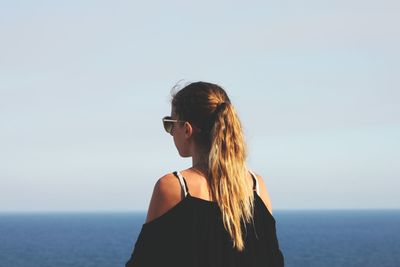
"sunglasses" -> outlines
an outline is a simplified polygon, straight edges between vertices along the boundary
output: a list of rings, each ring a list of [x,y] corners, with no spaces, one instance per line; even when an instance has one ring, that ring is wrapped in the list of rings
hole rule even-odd
[[[173,129],[174,123],[181,122],[186,122],[184,121],[171,119],[173,118],[170,116],[166,116],[162,118],[163,125],[166,132],[172,135],[172,131]]]

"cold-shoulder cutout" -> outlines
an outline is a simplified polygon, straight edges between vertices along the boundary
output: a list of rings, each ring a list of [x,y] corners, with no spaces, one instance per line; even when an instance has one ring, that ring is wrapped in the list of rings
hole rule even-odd
[[[258,184],[259,189],[258,187],[259,192],[257,192],[259,197],[260,197],[264,205],[268,210],[271,215],[272,215],[273,211],[272,210],[272,205],[270,199],[269,194],[264,181],[262,177],[258,174],[252,171],[251,172],[253,177],[257,179],[256,180]]]
[[[157,219],[165,214],[170,210],[176,206],[182,200],[182,196],[181,187],[178,179],[176,179],[175,174],[169,173],[160,178],[156,183],[154,187],[152,196],[150,202],[146,219],[145,224],[147,224]]]

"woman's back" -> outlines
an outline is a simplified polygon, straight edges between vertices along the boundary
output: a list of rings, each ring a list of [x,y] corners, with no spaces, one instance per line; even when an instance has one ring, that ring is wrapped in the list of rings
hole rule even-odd
[[[180,172],[184,177],[188,187],[190,188],[190,196],[198,198],[208,201],[215,201],[212,197],[211,191],[208,178],[204,175],[205,171],[201,171],[193,168],[190,168]],[[184,198],[183,191],[180,184],[174,175],[171,173],[161,178],[165,184],[165,190],[170,191],[166,194],[170,197],[167,199],[163,199],[163,207],[158,209],[158,214],[147,214],[151,216],[146,218],[146,222],[150,221],[161,215],[167,211],[174,206]],[[269,195],[262,177],[255,174],[259,185],[259,195],[268,209],[272,215],[272,206],[270,200]],[[247,178],[249,184],[253,184],[253,177],[249,172]]]
[[[231,267],[240,266],[283,266],[283,257],[276,237],[275,220],[265,204],[259,195],[259,179],[254,175],[248,175],[253,182],[254,196],[254,221],[243,225],[245,245],[244,251],[240,252],[232,248],[232,240],[223,225],[221,213],[217,203],[209,198],[207,183],[205,176],[188,171],[173,173],[183,198],[160,216],[149,221],[144,224],[138,238],[131,259],[127,262],[126,267],[141,266],[191,266],[227,266]]]

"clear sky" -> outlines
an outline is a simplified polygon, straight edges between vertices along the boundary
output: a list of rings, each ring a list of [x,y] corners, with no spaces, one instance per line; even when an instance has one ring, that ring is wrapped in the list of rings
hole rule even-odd
[[[169,135],[162,129],[161,118],[170,112],[170,90],[181,78],[186,82],[202,80],[218,83],[225,88],[237,109],[245,129],[249,151],[248,166],[264,177],[274,209],[400,208],[400,74],[400,5],[398,1],[339,0],[335,1],[191,1],[0,1],[0,211],[96,211],[147,210],[154,184],[164,174],[189,167],[192,160],[180,158]]]

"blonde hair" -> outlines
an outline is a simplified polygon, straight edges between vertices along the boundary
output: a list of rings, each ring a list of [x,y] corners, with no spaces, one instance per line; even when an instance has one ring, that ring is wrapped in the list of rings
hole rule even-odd
[[[217,202],[221,211],[224,227],[231,237],[233,247],[239,251],[243,251],[245,247],[243,232],[243,227],[253,219],[254,209],[253,205],[254,197],[252,186],[247,179],[248,173],[246,162],[247,152],[241,123],[233,106],[226,92],[219,86],[215,84],[203,82],[196,82],[188,85],[173,95],[172,104],[175,111],[180,120],[188,121],[201,131],[194,132],[194,139],[208,152],[208,176],[210,184],[210,189],[213,197]]]

